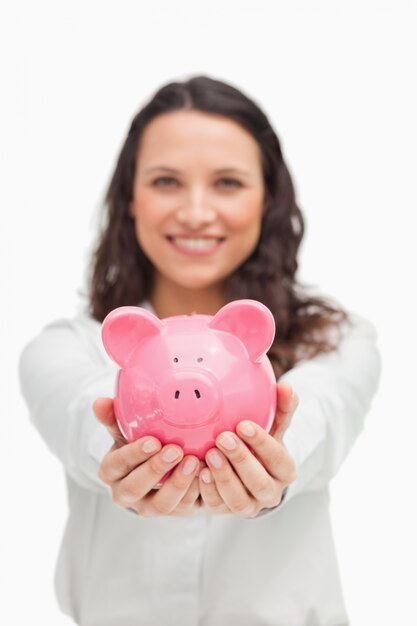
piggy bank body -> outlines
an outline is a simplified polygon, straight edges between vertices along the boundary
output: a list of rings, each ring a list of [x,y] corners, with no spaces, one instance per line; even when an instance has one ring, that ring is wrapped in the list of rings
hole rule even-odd
[[[274,339],[275,321],[269,309],[255,300],[237,300],[223,306],[214,316],[197,314],[168,317],[161,320],[151,312],[140,307],[121,307],[108,314],[102,324],[102,339],[107,352],[120,366],[116,383],[114,404],[116,416],[120,429],[129,442],[147,435],[155,435],[163,444],[175,443],[181,446],[186,454],[193,454],[203,459],[207,450],[214,446],[216,437],[224,430],[234,431],[238,422],[247,419],[258,423],[269,431],[276,409],[276,380],[272,366],[266,354]]]

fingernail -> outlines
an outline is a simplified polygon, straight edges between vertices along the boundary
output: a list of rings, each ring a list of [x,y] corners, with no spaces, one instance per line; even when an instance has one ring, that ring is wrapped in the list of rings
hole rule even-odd
[[[176,448],[166,448],[162,454],[162,459],[166,462],[171,462],[178,458],[181,454],[179,450]]]
[[[220,468],[222,465],[222,459],[218,453],[214,451],[208,453],[208,458],[212,465],[216,468]]]
[[[253,436],[255,433],[255,429],[253,425],[249,422],[245,421],[240,424],[238,428],[240,432],[246,436]]]
[[[146,440],[142,446],[142,450],[147,453],[153,452],[157,450],[159,448],[154,440]]]
[[[191,474],[195,469],[196,467],[196,460],[192,458],[188,458],[185,462],[182,469],[184,474],[187,475]]]
[[[206,470],[201,473],[201,476],[204,483],[208,484],[212,482],[211,474],[210,474],[209,470]]]
[[[219,444],[223,447],[228,450],[232,450],[236,448],[237,444],[236,440],[232,435],[226,434],[227,435],[223,435],[217,440]]]

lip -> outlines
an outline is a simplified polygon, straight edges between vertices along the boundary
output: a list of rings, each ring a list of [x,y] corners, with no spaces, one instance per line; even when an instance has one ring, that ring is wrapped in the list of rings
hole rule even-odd
[[[175,234],[166,235],[166,237],[171,238],[177,238],[198,239],[223,239],[225,238],[221,235],[209,234],[200,234],[202,235],[186,233],[182,234],[179,233]]]
[[[176,251],[189,256],[204,256],[209,255],[214,253],[221,247],[225,240],[223,237],[222,240],[215,244],[211,248],[204,250],[194,250],[184,247],[179,244],[174,242],[173,239],[174,236],[170,235],[165,237],[169,243]],[[192,237],[188,235],[180,236],[182,235],[175,235],[175,237],[187,238],[188,239],[218,239],[218,237],[208,236]]]

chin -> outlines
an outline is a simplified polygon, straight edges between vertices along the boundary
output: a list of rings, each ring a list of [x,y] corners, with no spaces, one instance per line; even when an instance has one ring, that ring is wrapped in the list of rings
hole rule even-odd
[[[171,280],[179,286],[189,289],[194,289],[198,290],[212,287],[216,285],[223,280],[224,280],[224,276],[217,276],[209,277],[205,278],[200,275],[192,276],[185,276],[182,274],[178,276],[172,276]]]

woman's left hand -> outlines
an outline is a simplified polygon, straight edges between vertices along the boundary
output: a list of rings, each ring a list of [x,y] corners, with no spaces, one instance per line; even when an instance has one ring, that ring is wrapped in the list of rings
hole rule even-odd
[[[276,507],[281,501],[285,487],[295,480],[296,474],[294,461],[287,451],[283,443],[283,436],[298,405],[298,398],[287,383],[277,383],[278,391],[278,403],[274,422],[269,433],[253,421],[242,421],[237,426],[237,434],[228,431],[220,434],[216,440],[216,447],[209,450],[206,455],[207,467],[200,471],[199,478],[202,506],[214,514],[232,513],[245,518],[254,518],[262,509]]]

